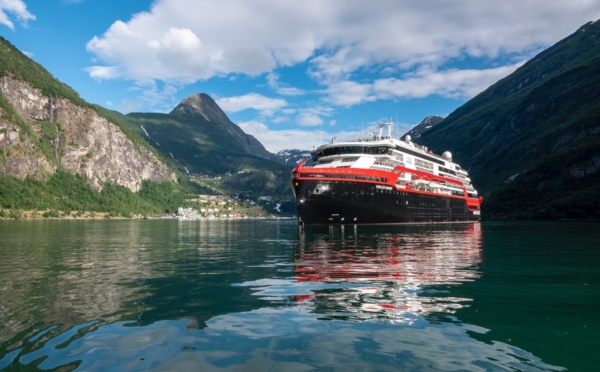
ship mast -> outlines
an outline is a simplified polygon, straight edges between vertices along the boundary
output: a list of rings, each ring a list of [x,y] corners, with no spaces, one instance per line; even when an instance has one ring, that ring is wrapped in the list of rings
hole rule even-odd
[[[393,122],[389,121],[381,123],[378,124],[379,128],[379,132],[378,139],[379,140],[383,139],[382,135],[383,133],[383,128],[386,127],[387,127],[387,137],[385,138],[392,138],[392,130]]]

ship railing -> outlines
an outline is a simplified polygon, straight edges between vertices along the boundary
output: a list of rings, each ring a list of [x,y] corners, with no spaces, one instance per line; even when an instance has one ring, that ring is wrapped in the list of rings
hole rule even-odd
[[[377,165],[372,165],[370,168],[370,169],[386,171],[390,172],[393,171],[394,167],[393,166]]]

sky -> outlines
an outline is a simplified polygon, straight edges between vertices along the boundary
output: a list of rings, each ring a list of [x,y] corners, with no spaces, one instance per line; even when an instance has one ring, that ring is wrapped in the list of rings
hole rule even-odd
[[[381,120],[396,121],[395,135],[400,136],[429,116],[446,116],[489,86],[510,74],[532,57],[574,32],[585,23],[600,19],[600,0],[186,0],[0,0],[0,35],[45,68],[56,78],[76,90],[84,100],[126,114],[132,112],[169,112],[182,100],[193,93],[205,93],[211,96],[234,123],[257,138],[271,153],[290,148],[309,149],[335,137],[341,140],[363,137]]]

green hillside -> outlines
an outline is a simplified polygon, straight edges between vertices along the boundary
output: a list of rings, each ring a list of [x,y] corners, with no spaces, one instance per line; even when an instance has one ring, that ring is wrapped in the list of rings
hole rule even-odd
[[[150,113],[133,113],[123,116],[119,119],[146,141],[178,168],[182,174],[190,176],[208,176],[221,178],[220,189],[225,193],[232,195],[238,194],[256,197],[268,197],[277,202],[286,205],[286,210],[292,211],[293,197],[289,180],[291,168],[277,162],[275,156],[267,151],[258,140],[244,132],[230,120],[214,101],[207,94],[194,94],[184,100],[168,114]]]
[[[7,213],[17,216],[26,211],[48,211],[53,216],[70,211],[106,212],[117,215],[148,214],[173,209],[178,203],[181,207],[192,195],[216,193],[242,196],[261,203],[268,211],[291,214],[295,208],[289,180],[290,168],[275,162],[275,156],[267,151],[258,140],[242,131],[240,127],[231,122],[214,101],[205,94],[196,94],[184,99],[170,114],[138,113],[126,115],[83,101],[76,91],[53,77],[46,69],[22,53],[4,38],[0,38],[0,77],[9,77],[11,82],[38,89],[42,97],[63,98],[80,107],[91,110],[118,126],[134,145],[124,153],[145,146],[161,161],[168,164],[177,172],[179,185],[157,185],[145,181],[139,194],[108,183],[98,190],[84,184],[88,181],[82,174],[69,174],[59,169],[59,158],[68,147],[79,145],[75,140],[67,143],[65,135],[66,127],[59,122],[50,122],[21,116],[4,94],[0,91],[0,129],[5,133],[18,130],[24,145],[15,146],[5,141],[0,146],[0,188],[0,217],[6,217]],[[8,163],[16,170],[23,161],[45,161],[57,167],[45,172],[23,171],[18,174],[6,172]],[[171,191],[173,195],[150,192],[157,189]],[[88,152],[82,163],[94,156],[94,152]],[[107,172],[105,168],[93,170],[94,174]],[[115,144],[100,145],[107,149]]]
[[[498,82],[456,110],[439,124],[421,135],[419,142],[437,151],[450,150],[458,162],[468,169],[475,185],[485,197],[484,218],[600,218],[600,59],[600,22],[587,23],[573,34],[535,57],[509,76]]]
[[[7,40],[0,36],[0,76],[11,75],[28,82],[35,88],[39,89],[47,96],[62,96],[81,106],[89,105],[79,97],[78,93],[68,86],[53,77],[46,69],[23,54]]]

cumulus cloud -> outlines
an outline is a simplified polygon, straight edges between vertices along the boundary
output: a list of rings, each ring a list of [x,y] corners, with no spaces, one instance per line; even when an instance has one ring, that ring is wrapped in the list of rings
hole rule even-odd
[[[304,113],[300,113],[296,119],[296,121],[300,126],[305,127],[309,127],[318,126],[322,124],[323,124],[323,120],[320,116],[313,113],[307,112],[302,112]]]
[[[121,76],[120,71],[118,67],[108,66],[92,66],[85,69],[93,79],[98,80],[107,80],[117,78]]]
[[[494,58],[503,53],[519,55],[524,59],[531,57],[531,53],[573,32],[581,23],[581,19],[600,19],[600,6],[594,1],[548,0],[530,0],[495,2],[464,0],[445,2],[434,0],[412,1],[382,0],[367,4],[361,0],[316,0],[294,1],[266,0],[226,0],[215,2],[184,0],[156,0],[147,12],[138,13],[128,21],[118,20],[103,34],[88,41],[87,48],[102,64],[87,69],[92,77],[107,79],[159,80],[187,83],[219,76],[242,74],[253,76],[270,72],[268,84],[280,95],[301,95],[303,90],[282,84],[273,71],[306,62],[310,78],[326,87],[331,103],[346,106],[372,100],[385,91],[395,95],[417,82],[425,83],[420,89],[407,91],[408,96],[437,91],[435,78],[458,84],[442,94],[451,95],[470,95],[478,89],[470,82],[489,75],[491,71],[435,72],[455,57]],[[24,18],[31,17],[20,0],[4,0],[0,9],[0,21],[8,25],[5,11],[12,11]],[[356,71],[378,67],[390,79],[371,82],[354,81]],[[407,72],[423,64],[430,66],[433,73],[432,77],[416,76],[408,80],[388,75],[393,71]],[[338,94],[342,89],[351,89],[347,94]],[[453,80],[462,76],[470,81]]]
[[[259,111],[262,116],[272,116],[274,112],[281,109],[287,105],[286,100],[270,98],[257,93],[251,93],[241,96],[229,97],[217,99],[216,102],[225,112],[233,113],[243,111],[247,109],[253,109]]]
[[[316,43],[312,32],[295,32],[304,27],[302,22],[310,17],[310,10],[299,2],[280,2],[271,0],[255,2],[228,0],[217,2],[199,2],[191,0],[159,0],[154,3],[150,11],[137,14],[128,22],[116,21],[103,35],[94,37],[87,45],[87,49],[106,65],[121,66],[131,79],[161,79],[198,80],[220,75],[235,74],[255,75],[270,71],[279,66],[288,66],[307,59],[314,50]],[[173,31],[173,24],[179,32],[185,31],[186,43],[173,50],[168,42]],[[187,66],[167,63],[177,61],[188,60]]]
[[[402,79],[392,78],[380,79],[375,81],[372,86],[373,94],[380,99],[411,98],[422,98],[431,95],[437,95],[449,98],[457,98],[464,99],[472,97],[481,92],[497,81],[513,72],[524,63],[519,61],[519,63],[498,68],[478,70],[470,69],[461,70],[455,69],[443,71],[432,71],[426,70],[411,74]]]
[[[24,26],[26,26],[28,21],[32,21],[36,19],[35,15],[31,14],[27,9],[26,4],[21,0],[0,0],[0,23],[8,27],[12,30],[14,30],[14,23],[10,20],[9,14],[13,15]]]
[[[87,44],[88,51],[97,54],[106,65],[93,67],[88,69],[91,75],[99,70],[110,71],[120,71],[120,75],[105,75],[104,78],[112,78],[117,77],[133,79],[137,81],[152,80],[160,80],[184,83],[190,83],[209,75],[207,71],[209,59],[203,44],[199,37],[191,29],[172,27],[165,29],[163,33],[155,33],[149,34],[137,29],[130,24],[117,20],[101,38],[95,37]],[[137,18],[146,18],[142,15]]]
[[[310,150],[330,140],[335,137],[338,141],[355,140],[359,138],[365,138],[367,133],[373,132],[377,130],[377,126],[375,125],[360,131],[353,131],[341,130],[331,133],[320,129],[316,130],[312,129],[302,129],[272,130],[264,122],[254,120],[252,121],[242,122],[238,124],[244,132],[252,135],[258,139],[265,147],[269,152],[276,153],[285,149],[295,149]],[[399,135],[405,133],[411,129],[411,125],[403,123],[395,125]]]
[[[351,81],[338,81],[340,82],[331,83],[326,90],[327,97],[327,101],[338,106],[350,106],[376,100],[376,98],[373,94],[372,84],[363,84]]]
[[[475,0],[438,1],[381,0],[367,3],[363,0],[223,0],[219,1],[155,0],[147,11],[133,15],[131,19],[115,21],[105,32],[92,38],[86,46],[96,62],[85,71],[96,80],[120,79],[133,81],[141,89],[162,84],[170,88],[169,99],[183,85],[217,79],[239,85],[239,95],[217,99],[217,104],[227,113],[240,113],[246,121],[239,126],[256,137],[272,151],[301,138],[303,144],[319,144],[325,136],[320,128],[334,129],[334,111],[385,100],[408,100],[435,96],[459,100],[469,99],[512,72],[536,53],[572,33],[585,22],[600,19],[600,2],[589,0],[513,0],[492,2]],[[160,89],[153,88],[131,101],[159,102],[164,95]],[[256,110],[256,116],[250,121],[247,110]],[[275,131],[268,128],[267,123],[284,129]],[[255,88],[249,88],[248,82],[256,83]],[[468,64],[475,60],[477,69]],[[335,134],[341,139],[345,133]]]
[[[456,99],[468,99],[478,94],[497,81],[515,71],[518,67],[522,66],[524,62],[496,68],[479,70],[471,69],[454,69],[438,71],[427,69],[420,70],[416,72],[407,74],[402,77],[393,77],[377,79],[371,83],[363,84],[351,81],[340,81],[332,84],[326,89],[327,101],[338,106],[347,107],[377,100],[422,98],[433,95]]]
[[[300,129],[278,130],[272,130],[264,123],[260,121],[250,121],[237,124],[246,132],[254,136],[263,144],[269,152],[276,153],[284,149],[294,149],[300,147],[304,150],[309,150],[318,146],[328,141],[333,137],[342,138],[358,138],[363,133],[341,131],[332,135],[322,130],[304,130]],[[303,139],[299,144],[299,138]]]
[[[280,82],[280,75],[272,72],[267,75],[267,82],[268,86],[274,90],[279,94],[286,96],[299,96],[307,93],[303,91],[304,90],[294,87],[292,87],[287,84]]]

